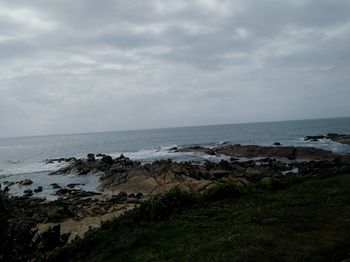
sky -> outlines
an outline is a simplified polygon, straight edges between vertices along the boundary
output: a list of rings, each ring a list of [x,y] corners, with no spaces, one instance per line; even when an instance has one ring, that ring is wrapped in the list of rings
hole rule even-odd
[[[136,0],[129,1],[120,0],[0,0],[0,137],[138,129],[165,127],[334,117],[350,116],[350,1],[344,0]]]

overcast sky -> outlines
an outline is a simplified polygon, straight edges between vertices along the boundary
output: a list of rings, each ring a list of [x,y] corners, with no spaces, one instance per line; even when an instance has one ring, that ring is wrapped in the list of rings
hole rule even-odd
[[[350,0],[198,0],[194,1],[156,0],[102,0],[0,0],[0,137],[164,127],[330,117],[350,116]]]

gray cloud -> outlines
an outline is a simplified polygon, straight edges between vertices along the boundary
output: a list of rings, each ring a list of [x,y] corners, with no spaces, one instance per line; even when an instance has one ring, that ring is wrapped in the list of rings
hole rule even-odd
[[[175,1],[171,0],[130,1],[60,0],[44,1],[4,0],[0,5],[0,137],[22,135],[29,135],[175,126],[323,117],[343,116],[349,115],[350,49],[350,2],[339,0],[235,0],[211,0]]]

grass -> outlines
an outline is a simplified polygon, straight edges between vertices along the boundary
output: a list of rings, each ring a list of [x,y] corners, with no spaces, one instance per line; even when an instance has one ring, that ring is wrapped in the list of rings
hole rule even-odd
[[[291,182],[288,188],[284,182],[282,187],[251,187],[239,190],[227,185],[211,190],[204,196],[200,197],[175,190],[164,196],[148,201],[141,207],[120,218],[105,224],[98,230],[90,232],[85,239],[80,240],[69,246],[56,250],[45,257],[45,260],[59,261],[220,261],[340,261],[350,257],[350,175],[339,175],[331,177],[315,179],[300,183]]]

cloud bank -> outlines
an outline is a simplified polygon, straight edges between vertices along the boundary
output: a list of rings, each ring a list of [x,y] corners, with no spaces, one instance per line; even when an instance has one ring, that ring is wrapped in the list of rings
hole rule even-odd
[[[90,0],[52,0],[48,1],[2,0],[0,7],[0,137],[13,136],[83,132],[210,124],[344,116],[350,114],[350,1],[336,0],[195,0],[191,1],[159,0],[135,0],[131,1],[111,0],[100,1]]]

